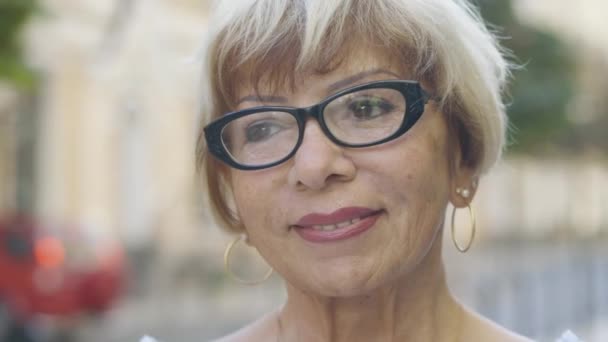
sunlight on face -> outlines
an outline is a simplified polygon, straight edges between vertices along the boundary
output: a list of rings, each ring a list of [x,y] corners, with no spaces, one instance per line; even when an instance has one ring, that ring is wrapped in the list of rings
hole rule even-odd
[[[444,118],[433,104],[427,104],[423,115],[413,128],[404,135],[388,143],[366,148],[342,148],[329,141],[315,121],[308,121],[304,135],[304,140],[296,155],[283,164],[267,169],[256,171],[230,170],[230,179],[238,212],[245,226],[251,242],[278,273],[292,285],[302,290],[329,296],[348,296],[360,294],[390,283],[398,277],[405,276],[417,267],[427,254],[441,226],[448,199],[449,187],[447,126]],[[409,79],[396,65],[379,56],[353,56],[333,72],[322,75],[304,75],[295,90],[271,94],[263,104],[302,107],[316,103],[339,90],[355,85],[372,81],[394,79]],[[256,93],[251,89],[243,88],[239,94],[247,100],[241,102],[239,109],[260,105],[251,94]]]

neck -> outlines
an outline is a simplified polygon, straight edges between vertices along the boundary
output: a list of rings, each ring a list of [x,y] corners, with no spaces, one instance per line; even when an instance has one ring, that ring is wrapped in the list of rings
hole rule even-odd
[[[429,253],[417,268],[392,283],[360,296],[350,297],[323,297],[303,292],[287,283],[288,300],[278,317],[279,331],[279,341],[351,341],[457,341],[463,321],[464,313],[462,308],[454,299],[448,290],[441,257],[441,244],[438,238]]]

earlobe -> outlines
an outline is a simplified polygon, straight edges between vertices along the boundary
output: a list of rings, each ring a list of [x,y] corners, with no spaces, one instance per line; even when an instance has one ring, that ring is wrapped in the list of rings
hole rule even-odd
[[[457,173],[453,179],[451,188],[450,193],[450,201],[454,207],[461,208],[465,207],[471,203],[477,191],[479,177],[473,174],[472,170],[467,168],[458,170]]]
[[[465,188],[458,187],[455,191],[456,193],[457,194],[464,198],[464,199],[468,199],[471,195],[470,189],[465,187]]]
[[[451,163],[450,167],[451,179],[449,199],[453,206],[457,208],[462,208],[469,205],[474,197],[478,186],[479,176],[475,167],[468,164],[463,158],[461,148],[451,148],[451,154],[449,159]]]

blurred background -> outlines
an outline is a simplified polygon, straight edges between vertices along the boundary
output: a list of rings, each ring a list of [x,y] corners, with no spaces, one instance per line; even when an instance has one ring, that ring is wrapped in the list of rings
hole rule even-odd
[[[204,341],[217,337],[280,305],[285,295],[277,276],[254,288],[231,282],[222,269],[222,252],[231,237],[220,232],[211,219],[194,172],[194,143],[197,120],[199,62],[195,60],[211,4],[206,0],[0,0],[0,341],[66,341],[109,342],[135,341],[146,333],[168,342]],[[474,204],[478,214],[478,236],[470,253],[458,254],[448,240],[444,245],[450,285],[462,300],[497,322],[540,341],[551,341],[569,328],[588,341],[608,341],[608,33],[608,3],[603,0],[477,0],[485,17],[500,31],[504,42],[520,65],[510,89],[511,140],[506,158],[483,180]],[[261,260],[246,255],[234,261],[240,271],[263,274],[266,266]],[[458,224],[468,225],[466,215],[458,215]]]

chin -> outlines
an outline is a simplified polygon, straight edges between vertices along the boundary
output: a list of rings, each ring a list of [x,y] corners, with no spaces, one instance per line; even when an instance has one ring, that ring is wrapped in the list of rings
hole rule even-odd
[[[309,284],[317,294],[329,297],[351,297],[365,295],[373,291],[382,285],[391,281],[390,276],[379,273],[378,268],[366,267],[361,267],[362,263],[350,263],[346,265],[342,263],[328,268],[324,268],[317,277],[309,279],[316,279],[315,283]]]

